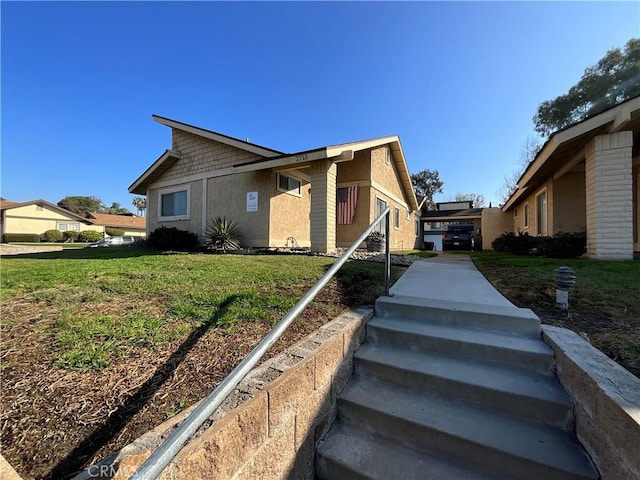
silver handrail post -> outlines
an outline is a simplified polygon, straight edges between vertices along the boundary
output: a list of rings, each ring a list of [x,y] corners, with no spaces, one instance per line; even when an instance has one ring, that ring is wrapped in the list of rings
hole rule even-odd
[[[346,251],[290,310],[258,344],[206,398],[202,401],[129,478],[129,480],[152,480],[157,478],[171,461],[187,443],[203,423],[207,420],[251,370],[256,366],[261,358],[281,336],[289,326],[332,278],[358,247],[386,215],[387,241],[387,252],[389,252],[389,207],[386,208]],[[385,281],[385,290],[388,295],[388,283],[390,268],[389,257],[387,253]]]
[[[385,229],[386,233],[385,238],[385,274],[384,280],[385,296],[389,296],[390,284],[390,269],[391,265],[390,256],[390,210],[386,213],[385,220]]]

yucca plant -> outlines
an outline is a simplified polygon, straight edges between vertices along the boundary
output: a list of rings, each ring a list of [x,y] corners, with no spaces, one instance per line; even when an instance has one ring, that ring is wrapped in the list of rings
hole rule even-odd
[[[224,252],[228,250],[235,250],[240,248],[240,241],[241,233],[239,228],[234,220],[228,220],[224,217],[216,217],[208,221],[207,228],[205,235],[205,245],[209,248]]]

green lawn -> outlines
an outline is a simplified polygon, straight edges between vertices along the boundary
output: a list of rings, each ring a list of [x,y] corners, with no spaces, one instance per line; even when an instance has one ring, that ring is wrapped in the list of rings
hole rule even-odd
[[[95,371],[110,364],[116,354],[120,357],[134,354],[139,348],[153,348],[203,325],[231,333],[240,322],[264,322],[273,324],[283,316],[336,259],[327,257],[295,256],[264,256],[185,254],[165,254],[133,249],[83,249],[6,258],[2,259],[2,287],[1,296],[3,304],[20,301],[25,310],[45,308],[51,316],[43,326],[52,334],[52,344],[57,355],[56,364],[61,367]],[[368,262],[350,262],[338,276],[336,287],[340,296],[340,303],[352,305],[371,303],[381,293],[382,265]],[[3,321],[7,326],[26,319],[11,314],[4,314]]]
[[[564,260],[536,257],[516,256],[492,252],[471,253],[475,264],[497,289],[517,306],[533,309],[541,318],[543,322],[569,328],[584,335],[596,346],[635,374],[640,376],[640,261],[599,261],[583,259]],[[569,314],[558,311],[555,307],[555,268],[566,265],[576,270],[577,284],[569,293]]]

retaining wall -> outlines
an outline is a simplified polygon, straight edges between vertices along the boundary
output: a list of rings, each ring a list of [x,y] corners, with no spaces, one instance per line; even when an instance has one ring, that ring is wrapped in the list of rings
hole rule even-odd
[[[577,436],[599,469],[603,480],[640,480],[640,380],[628,371],[609,358],[571,330],[551,326],[543,325],[543,338],[554,350],[556,358],[557,375],[565,389],[573,399]]]
[[[215,412],[207,427],[202,429],[180,453],[159,478],[164,480],[229,479],[314,479],[315,447],[328,431],[336,416],[337,396],[352,374],[354,353],[364,341],[366,324],[373,314],[373,309],[362,308],[353,310],[343,314],[297,344],[253,370],[221,407]],[[118,453],[91,467],[75,479],[107,478],[127,479],[171,431],[194,409],[195,405],[144,435]]]

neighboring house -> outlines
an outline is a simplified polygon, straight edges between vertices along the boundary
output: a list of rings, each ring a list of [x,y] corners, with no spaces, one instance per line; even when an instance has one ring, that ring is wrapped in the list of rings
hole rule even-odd
[[[92,221],[94,226],[101,227],[103,233],[107,227],[118,228],[116,229],[125,230],[123,235],[132,236],[139,236],[144,237],[146,234],[146,221],[144,217],[140,217],[133,215],[120,214],[116,215],[94,212],[89,214],[88,219]]]
[[[425,242],[433,242],[436,251],[442,251],[442,237],[451,224],[473,224],[476,237],[480,238],[482,232],[481,228],[483,208],[472,208],[472,202],[468,201],[460,202],[441,202],[436,204],[437,211],[423,211],[421,216],[422,236],[423,246]]]
[[[414,248],[417,204],[399,137],[395,135],[288,154],[197,127],[154,115],[154,120],[172,129],[172,145],[129,188],[129,192],[147,196],[147,232],[162,226],[175,227],[203,235],[209,219],[220,215],[235,220],[243,233],[242,245],[253,247],[279,247],[292,246],[309,247],[316,252],[330,252],[336,248],[349,246],[387,205],[391,210],[391,248],[397,250]]]
[[[87,230],[95,230],[104,231],[95,227],[91,221],[56,205],[40,199],[26,202],[18,202],[0,201],[0,214],[1,234],[10,233],[41,234],[48,230],[73,231],[79,232]]]
[[[516,232],[526,232],[532,235],[551,235],[561,232],[587,231],[587,254],[589,258],[622,260],[633,258],[634,252],[640,252],[640,97],[635,97],[599,114],[553,134],[519,179],[518,187],[502,208],[502,218],[493,211],[492,231],[496,231],[495,225]]]

